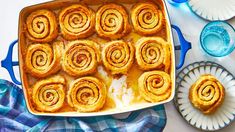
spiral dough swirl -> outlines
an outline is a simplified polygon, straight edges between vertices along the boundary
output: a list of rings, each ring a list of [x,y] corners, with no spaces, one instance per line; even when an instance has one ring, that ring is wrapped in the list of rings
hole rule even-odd
[[[136,48],[136,56],[137,62],[140,68],[144,70],[163,69],[164,69],[165,72],[169,72],[170,68],[171,60],[170,48],[170,44],[165,41],[161,38],[157,37],[143,37],[137,41]]]
[[[26,32],[27,38],[28,38],[33,41],[38,42],[49,42],[56,38],[58,34],[58,28],[55,15],[54,13],[48,10],[42,9],[44,10],[40,10],[33,12],[27,17],[26,22],[27,34]]]
[[[203,75],[191,86],[189,94],[189,98],[191,102],[194,106],[200,110],[205,114],[210,114],[214,112],[222,103],[224,99],[225,93],[223,85],[213,76],[211,75]]]
[[[130,26],[128,20],[128,15],[126,11],[123,6],[111,3],[102,6],[99,8],[96,14],[96,25],[95,27],[97,32],[100,37],[113,39],[117,39],[122,37],[127,34],[130,30]]]
[[[105,67],[113,73],[111,74],[126,74],[127,72],[130,68],[134,60],[134,48],[130,42],[125,42],[122,40],[115,40],[117,41],[112,41],[106,44],[102,51],[102,60]]]
[[[97,66],[100,61],[100,52],[99,45],[96,43],[92,41],[88,40],[79,40],[68,43],[68,45],[63,56],[63,60],[62,67],[65,72],[72,76],[81,76],[91,74],[95,72]]]
[[[136,32],[142,35],[153,35],[159,31],[161,29],[163,21],[163,14],[159,8],[154,4],[149,2],[144,2],[146,3],[138,3],[135,5],[134,6],[131,11],[131,19],[133,24],[133,28],[134,28]]]
[[[67,99],[68,97],[68,102],[70,106],[76,108],[78,111],[83,112],[89,112],[96,111],[100,110],[103,106],[105,102],[106,98],[107,91],[105,86],[103,82],[94,77],[83,77],[74,81],[71,85],[68,92]]]
[[[38,81],[33,87],[33,92],[32,99],[35,105],[37,110],[42,111],[53,112],[59,110],[63,105],[65,97],[65,79],[61,76],[55,76],[53,77]]]
[[[63,48],[63,43],[61,42],[54,42],[52,47],[48,44],[31,44],[27,49],[25,60],[26,71],[32,75],[32,76],[42,78],[50,75],[59,71],[61,67],[60,62],[61,58],[61,54],[60,52]]]
[[[94,33],[95,21],[95,14],[93,10],[85,6],[81,5],[73,5],[64,9],[60,12],[59,19],[59,23],[63,37],[69,40],[74,40],[80,38],[84,38],[88,37]]]
[[[171,80],[170,75],[162,71],[148,71],[150,72],[145,72],[139,77],[138,82],[139,92],[142,97],[146,100],[152,102],[158,102],[163,101],[169,98],[171,94]]]

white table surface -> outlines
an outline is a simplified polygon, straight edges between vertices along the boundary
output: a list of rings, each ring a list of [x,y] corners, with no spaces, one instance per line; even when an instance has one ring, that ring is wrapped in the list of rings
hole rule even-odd
[[[167,1],[167,5],[171,20],[172,24],[174,24],[180,27],[186,39],[192,43],[192,49],[186,57],[185,66],[193,62],[198,61],[207,60],[214,61],[222,65],[230,71],[235,76],[235,51],[230,55],[226,57],[220,59],[207,56],[199,47],[199,36],[202,29],[204,25],[208,22],[200,18],[194,14],[190,10],[185,4],[175,5],[169,4]],[[9,45],[13,40],[17,39],[18,31],[18,17],[20,11],[23,7],[47,1],[48,0],[5,0],[1,1],[0,8],[0,60],[3,60],[6,56],[8,49]],[[179,132],[199,131],[186,123],[186,122],[180,115],[176,110],[172,102],[165,104],[165,107],[167,115],[167,123],[164,132],[181,131]],[[9,80],[11,81],[10,77],[8,73],[4,68],[0,67],[0,78],[3,79]],[[228,132],[235,131],[235,123],[233,123],[229,126],[222,130]],[[13,57],[16,61],[18,57],[17,54],[17,46],[14,49],[14,55]],[[235,27],[235,18],[227,21]],[[15,68],[17,78],[19,78],[19,74],[17,68]],[[178,57],[178,52],[176,52],[176,57]]]

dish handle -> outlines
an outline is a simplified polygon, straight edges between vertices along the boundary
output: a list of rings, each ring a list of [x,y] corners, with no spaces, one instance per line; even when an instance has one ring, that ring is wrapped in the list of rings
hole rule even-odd
[[[171,26],[177,33],[179,40],[180,44],[179,46],[175,46],[175,50],[180,50],[180,58],[179,63],[176,67],[177,70],[181,68],[183,66],[185,59],[185,57],[187,53],[191,48],[191,43],[186,40],[185,39],[179,27],[175,25],[171,25]]]
[[[13,66],[18,66],[19,64],[19,62],[17,61],[12,61],[12,56],[13,48],[16,43],[18,43],[18,40],[13,41],[10,45],[9,48],[7,55],[5,59],[1,61],[1,67],[5,68],[8,72],[9,73],[12,80],[15,84],[20,85],[21,85],[21,82],[16,79],[13,69]]]

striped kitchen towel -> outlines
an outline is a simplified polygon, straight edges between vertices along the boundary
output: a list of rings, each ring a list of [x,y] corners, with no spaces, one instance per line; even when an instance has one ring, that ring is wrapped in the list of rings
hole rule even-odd
[[[23,95],[22,89],[10,82],[5,80],[0,80],[0,132],[9,131],[53,131],[87,131],[130,131],[134,132],[135,131],[152,131],[156,132],[161,131],[164,129],[166,122],[166,116],[163,104],[149,109],[141,110],[133,112],[127,117],[124,119],[117,119],[112,116],[86,117],[78,118],[69,117],[71,118],[63,117],[51,117],[37,116],[30,114],[27,110],[25,101]]]

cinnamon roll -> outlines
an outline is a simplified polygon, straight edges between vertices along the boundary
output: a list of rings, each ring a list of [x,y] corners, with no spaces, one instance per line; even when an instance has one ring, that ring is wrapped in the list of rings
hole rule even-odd
[[[59,23],[63,37],[69,40],[73,40],[81,38],[85,38],[88,37],[94,33],[95,21],[95,14],[93,10],[83,5],[74,5],[67,7],[60,12],[59,17]]]
[[[142,35],[153,35],[159,31],[162,27],[163,19],[163,14],[161,10],[158,6],[150,2],[146,2],[142,3],[138,3],[134,5],[131,11],[131,18],[134,30],[138,33]]]
[[[44,111],[49,112],[53,112],[59,110],[63,105],[65,97],[65,81],[64,77],[60,76],[56,76],[49,78],[36,82],[34,86],[33,85],[32,100],[33,101],[37,110],[44,112]]]
[[[97,68],[97,66],[100,61],[100,52],[99,45],[96,43],[92,41],[88,40],[79,40],[75,41],[69,42],[63,56],[63,58],[62,67],[65,72],[72,76],[81,76],[91,74],[95,72]]]
[[[161,38],[157,37],[144,37],[140,39],[139,39],[136,44],[136,59],[139,66],[142,70],[151,70],[155,69],[164,70],[165,72],[169,72],[170,68],[171,60],[170,48],[170,44]]]
[[[116,4],[111,3],[102,6],[99,8],[96,14],[96,25],[95,27],[98,35],[103,38],[116,39],[120,38],[127,34],[130,30],[131,28],[128,21],[128,15],[126,11],[123,6]]]
[[[60,63],[61,59],[61,53],[60,53],[63,48],[63,43],[61,42],[54,42],[52,45],[52,46],[48,44],[31,44],[27,49],[26,55],[25,58],[25,62],[26,72],[30,73],[31,75],[35,77],[42,78],[50,75],[55,73],[59,71],[61,67]]]
[[[107,93],[106,87],[103,82],[94,77],[83,77],[74,81],[70,86],[67,97],[69,105],[72,107],[76,108],[78,111],[83,112],[91,112],[100,110],[103,106],[105,102]]]
[[[165,72],[161,71],[148,71],[150,72],[145,72],[139,77],[138,82],[139,92],[142,97],[146,100],[152,102],[158,102],[163,101],[169,98],[171,94],[171,85],[172,87],[170,75]]]
[[[27,17],[25,26],[27,30],[26,34],[27,38],[28,38],[33,41],[43,43],[49,42],[56,38],[58,34],[58,28],[55,15],[53,12],[48,10],[42,9],[43,10],[38,10],[34,12],[33,12]]]
[[[122,40],[115,40],[117,41],[112,41],[106,44],[102,51],[102,58],[103,64],[107,69],[111,71],[112,74],[126,74],[127,72],[130,68],[134,60],[134,48],[130,42],[125,42]]]
[[[195,107],[200,110],[205,114],[211,114],[215,112],[217,108],[221,105],[224,99],[225,94],[225,90],[222,84],[213,76],[208,74],[209,75],[204,75],[199,78],[191,87],[189,91],[189,98],[194,107]]]

